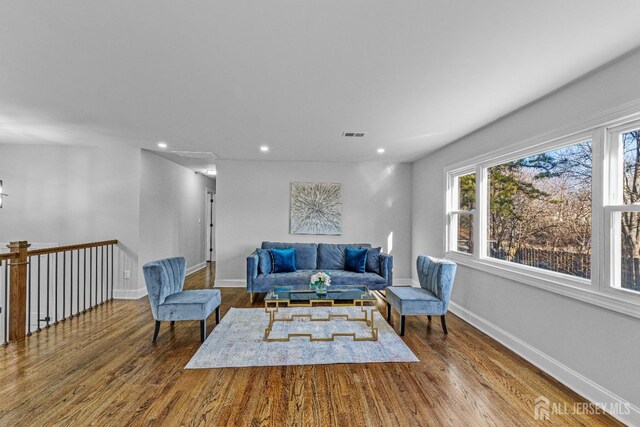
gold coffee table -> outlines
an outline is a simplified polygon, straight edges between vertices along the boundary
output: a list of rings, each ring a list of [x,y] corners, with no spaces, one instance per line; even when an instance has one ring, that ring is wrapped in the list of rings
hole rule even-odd
[[[269,324],[265,330],[264,341],[288,342],[293,337],[307,337],[311,341],[332,341],[339,336],[352,337],[353,341],[378,341],[378,330],[374,325],[374,313],[377,308],[377,299],[366,286],[344,285],[342,286],[331,286],[325,295],[317,295],[315,290],[299,289],[283,286],[274,286],[265,297],[265,311],[269,316]],[[291,333],[282,338],[270,338],[274,322],[287,321],[292,321],[298,318],[304,318],[316,322],[327,322],[339,318],[351,321],[364,321],[370,328],[371,336],[365,337],[357,337],[356,333],[342,332],[332,333],[331,337],[315,337],[310,333]],[[318,306],[341,307],[359,307],[364,317],[351,317],[345,314],[335,314],[329,313],[327,317],[315,317],[311,314],[293,314],[289,317],[277,317],[280,307],[318,307]]]

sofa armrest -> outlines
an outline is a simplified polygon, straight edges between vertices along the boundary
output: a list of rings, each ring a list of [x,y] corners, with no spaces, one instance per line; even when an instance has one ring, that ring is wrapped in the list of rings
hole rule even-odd
[[[247,285],[247,292],[252,292],[253,288],[253,283],[258,274],[259,257],[256,250],[247,257],[247,275],[246,279]]]
[[[393,256],[384,253],[380,253],[380,275],[385,278],[386,282],[388,287],[393,285]]]

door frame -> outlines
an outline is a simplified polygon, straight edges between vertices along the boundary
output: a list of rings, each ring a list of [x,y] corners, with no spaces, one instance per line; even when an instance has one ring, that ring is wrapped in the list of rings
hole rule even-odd
[[[214,262],[216,257],[216,245],[215,232],[216,228],[215,219],[215,191],[209,188],[205,188],[205,260],[208,262]]]

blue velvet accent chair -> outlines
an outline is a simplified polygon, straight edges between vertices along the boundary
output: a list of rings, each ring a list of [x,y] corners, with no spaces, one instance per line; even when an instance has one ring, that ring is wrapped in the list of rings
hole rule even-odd
[[[387,310],[387,319],[391,324],[391,308],[393,307],[401,316],[400,336],[404,335],[405,315],[427,315],[430,322],[432,315],[440,315],[443,332],[448,334],[445,317],[448,310],[449,303],[457,266],[455,262],[426,256],[418,256],[417,261],[417,270],[420,287],[400,287],[392,286],[386,288]]]
[[[153,343],[157,341],[161,321],[170,321],[173,327],[176,321],[193,320],[199,320],[201,328],[201,342],[206,339],[206,320],[215,309],[216,315],[216,324],[220,322],[219,309],[221,301],[221,294],[219,289],[203,289],[183,291],[186,270],[184,257],[176,257],[149,262],[143,266],[143,271],[155,325]]]

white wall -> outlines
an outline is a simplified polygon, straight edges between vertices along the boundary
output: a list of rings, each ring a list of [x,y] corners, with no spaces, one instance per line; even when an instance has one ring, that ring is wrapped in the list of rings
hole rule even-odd
[[[217,183],[216,206],[217,230],[217,281],[232,280],[246,280],[246,257],[265,240],[293,242],[370,243],[387,251],[389,235],[393,233],[394,278],[410,278],[411,218],[411,164],[399,164],[379,163],[269,162],[221,160],[217,164]],[[290,183],[295,181],[308,182],[337,182],[343,185],[343,236],[289,235]]]
[[[204,262],[206,227],[205,209],[206,187],[215,192],[215,181],[200,175],[151,153],[123,145],[109,146],[84,146],[0,144],[0,177],[4,182],[4,191],[9,194],[0,213],[0,242],[25,239],[38,247],[71,244],[114,239],[119,241],[114,285],[116,297],[133,298],[142,296],[146,292],[141,267],[147,261],[164,257],[182,255],[186,257],[188,267],[194,267]],[[131,271],[131,279],[123,279],[123,270]]]
[[[626,316],[460,265],[453,291],[452,301],[463,308],[455,311],[489,331],[495,326],[507,333],[503,338],[522,353],[530,352],[531,359],[540,365],[546,365],[553,374],[590,399],[600,402],[610,392],[640,407],[640,320]],[[630,102],[640,100],[640,53],[636,53],[554,94],[415,163],[413,171],[413,222],[412,259],[421,254],[442,255],[444,242],[444,167],[530,137],[560,128]],[[634,414],[635,418],[625,418],[640,425],[640,414]],[[542,353],[556,362],[544,361],[544,356],[535,352]]]
[[[122,257],[120,267],[130,269],[132,273],[131,280],[124,281],[121,274],[117,274],[115,287],[126,289],[136,285],[137,269],[139,208],[140,150],[126,147],[78,146],[7,144],[0,144],[0,177],[4,182],[4,192],[9,194],[0,213],[0,243],[15,240],[25,240],[35,243],[56,243],[62,245],[114,239],[118,239]]]
[[[142,149],[141,162],[140,195],[140,266],[149,261],[174,256],[185,256],[188,270],[200,266],[205,262],[206,238],[208,219],[206,215],[206,190],[208,189],[215,193],[215,181],[174,163],[148,151]],[[145,288],[144,280],[141,276],[138,287]]]

